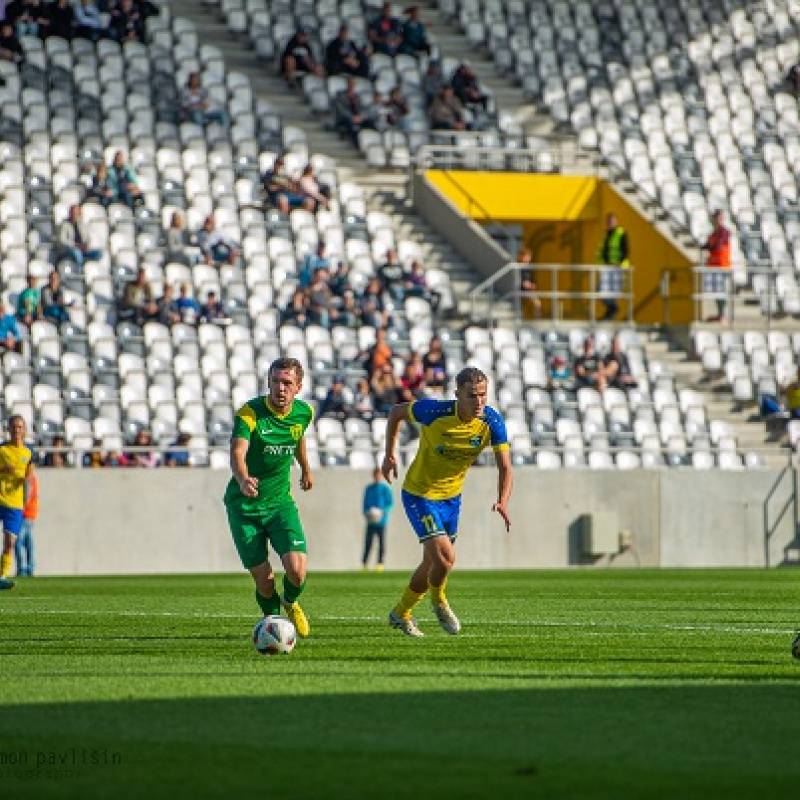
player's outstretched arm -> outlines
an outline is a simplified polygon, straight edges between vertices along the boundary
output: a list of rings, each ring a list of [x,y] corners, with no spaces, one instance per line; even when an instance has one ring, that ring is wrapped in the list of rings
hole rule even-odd
[[[295,452],[295,457],[301,469],[300,485],[304,492],[313,489],[313,477],[307,455],[305,435],[298,442]]]
[[[381,469],[382,474],[390,485],[392,482],[392,477],[398,478],[398,462],[395,454],[398,435],[401,423],[405,420],[409,420],[409,413],[410,403],[400,403],[393,407],[388,417],[386,433],[385,455],[383,461]]]
[[[254,498],[258,496],[258,479],[249,475],[246,463],[246,456],[249,445],[249,440],[237,437],[232,439],[230,450],[230,464],[233,475],[239,486],[241,491],[245,496]]]
[[[495,457],[498,470],[498,501],[492,506],[492,510],[500,514],[504,521],[506,526],[506,530],[510,532],[511,522],[507,506],[513,486],[513,474],[510,451],[509,449],[495,451]]]

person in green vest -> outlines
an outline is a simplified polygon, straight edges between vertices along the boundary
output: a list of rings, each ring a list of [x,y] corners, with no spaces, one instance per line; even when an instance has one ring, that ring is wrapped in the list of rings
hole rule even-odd
[[[624,287],[623,274],[621,270],[629,267],[629,247],[627,231],[618,224],[616,215],[612,213],[607,216],[607,231],[598,248],[597,257],[597,263],[607,265],[615,269],[601,270],[599,284],[599,292],[611,294],[601,300],[606,309],[600,321],[614,320],[618,312],[618,303],[615,295],[621,293]]]

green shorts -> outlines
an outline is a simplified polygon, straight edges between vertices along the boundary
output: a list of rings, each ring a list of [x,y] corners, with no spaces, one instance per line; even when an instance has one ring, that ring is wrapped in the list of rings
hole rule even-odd
[[[241,560],[245,568],[250,569],[268,560],[268,542],[280,557],[289,552],[307,552],[306,541],[296,505],[292,502],[281,506],[261,512],[243,511],[237,507],[225,506],[233,539]]]

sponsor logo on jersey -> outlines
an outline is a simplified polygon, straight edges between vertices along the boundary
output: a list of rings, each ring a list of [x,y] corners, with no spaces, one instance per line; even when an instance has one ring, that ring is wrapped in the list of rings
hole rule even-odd
[[[473,447],[478,447],[482,444],[483,438],[481,435],[475,435],[469,439],[469,444]]]
[[[296,449],[296,445],[271,445],[267,444],[263,450],[264,455],[269,455],[282,456],[293,455]]]

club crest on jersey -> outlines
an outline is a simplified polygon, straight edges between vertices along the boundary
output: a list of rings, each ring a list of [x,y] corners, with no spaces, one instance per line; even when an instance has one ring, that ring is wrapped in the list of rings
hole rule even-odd
[[[469,439],[470,446],[475,447],[479,447],[482,442],[482,436],[476,435]]]
[[[291,436],[294,441],[298,441],[301,437],[303,433],[303,429],[302,425],[299,424],[295,425],[290,425],[289,431]]]

